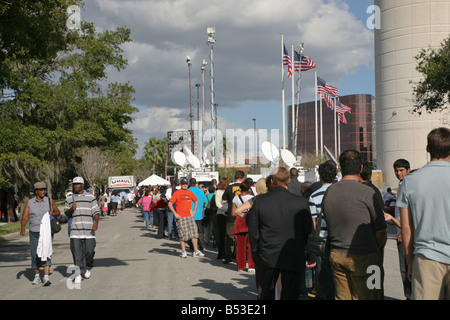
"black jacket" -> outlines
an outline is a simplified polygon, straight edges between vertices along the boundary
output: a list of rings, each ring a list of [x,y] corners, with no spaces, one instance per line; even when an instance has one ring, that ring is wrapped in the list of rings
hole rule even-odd
[[[308,235],[311,233],[313,225],[307,199],[289,192],[286,188],[279,187],[274,190],[264,194],[256,196],[252,206],[247,216],[247,224],[249,232],[249,236],[253,255],[258,255],[258,257],[267,267],[295,271],[299,271],[304,270],[306,261],[305,250]]]
[[[301,189],[302,183],[296,178],[291,178],[290,185],[289,183],[288,190],[291,192],[298,195],[301,195]]]

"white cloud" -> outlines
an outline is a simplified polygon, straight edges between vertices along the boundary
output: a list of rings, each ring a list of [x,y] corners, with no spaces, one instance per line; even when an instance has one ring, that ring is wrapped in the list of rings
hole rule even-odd
[[[129,82],[135,89],[135,103],[142,108],[132,126],[138,136],[154,135],[165,136],[167,131],[182,126],[189,127],[189,96],[187,55],[192,59],[191,80],[194,105],[196,100],[195,83],[201,83],[200,69],[203,58],[208,62],[205,83],[205,96],[207,106],[210,98],[210,48],[207,44],[206,27],[216,26],[216,41],[214,49],[215,102],[220,105],[220,110],[242,106],[248,101],[279,101],[281,96],[281,36],[283,32],[286,45],[305,43],[305,54],[317,63],[319,75],[335,86],[342,78],[353,74],[362,66],[369,65],[373,60],[373,34],[349,10],[348,6],[340,0],[328,1],[320,0],[209,0],[97,0],[87,2],[82,12],[83,18],[94,23],[99,30],[121,26],[129,26],[134,42],[123,45],[124,55],[130,64],[127,69],[119,73],[111,71],[111,81]],[[304,94],[312,96],[314,80],[312,71],[304,73],[302,80]],[[233,128],[235,119],[221,119],[220,124]],[[308,96],[302,96],[303,101],[309,100]]]

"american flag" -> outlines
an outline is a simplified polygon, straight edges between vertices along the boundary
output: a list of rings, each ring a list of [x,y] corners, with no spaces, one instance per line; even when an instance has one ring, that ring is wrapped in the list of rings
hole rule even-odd
[[[331,94],[333,96],[338,97],[337,93],[338,91],[338,89],[336,87],[332,86],[327,83],[322,79],[318,76],[317,77],[317,83],[318,87],[317,88],[319,93]]]
[[[340,122],[344,123],[342,124],[347,124],[347,121],[345,117],[345,113],[347,112],[351,113],[351,107],[341,103],[342,102],[337,101],[336,104],[336,111],[338,114]]]
[[[351,107],[348,106],[338,101],[336,101],[336,112],[338,115],[340,122],[344,124],[347,124],[347,120],[345,116],[346,111],[347,112],[351,113]],[[330,95],[326,93],[320,93],[321,98],[324,100],[328,108],[332,110],[334,110],[335,102],[334,103],[334,98]]]
[[[340,122],[346,125],[347,124],[347,120],[345,116],[346,115],[342,113],[338,113],[338,117]]]
[[[301,66],[300,71],[306,71],[312,69],[316,67],[315,63],[308,57],[306,56],[302,56],[301,59]]]
[[[320,97],[321,95],[322,100],[324,100],[328,108],[331,108],[329,109],[334,110],[334,100],[328,93],[320,92]]]
[[[306,56],[300,56],[300,54],[294,50],[294,70],[295,72],[302,71],[306,71],[312,69],[316,67],[315,63],[308,57]]]
[[[291,77],[293,72],[292,69],[292,62],[287,50],[286,49],[285,45],[282,46],[284,46],[283,59],[283,65],[287,65],[288,67],[288,78],[290,78]]]
[[[294,50],[294,72],[296,72],[300,71],[300,54]]]

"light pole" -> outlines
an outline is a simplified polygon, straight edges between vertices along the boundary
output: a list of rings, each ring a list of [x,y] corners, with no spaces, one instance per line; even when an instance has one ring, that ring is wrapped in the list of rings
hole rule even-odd
[[[256,127],[256,118],[253,118],[254,126],[254,151],[255,159],[254,170],[254,174],[256,174],[257,166],[257,144]]]
[[[210,59],[211,63],[210,67],[211,87],[211,120],[212,142],[212,146],[216,145],[216,138],[214,130],[214,114],[215,116],[214,107],[214,74],[213,51],[213,47],[215,43],[215,28],[213,27],[208,27],[207,30],[208,38],[207,42],[210,47]],[[215,168],[215,156],[216,150],[214,150],[212,157],[212,167]]]
[[[200,137],[200,121],[199,102],[199,89],[201,85],[199,84],[195,84],[195,86],[197,89],[197,129],[198,143],[198,147],[197,154],[199,155],[199,159],[203,158],[202,157],[201,152],[201,141],[203,137]]]
[[[194,139],[193,128],[193,124],[192,101],[192,95],[191,76],[191,69],[192,65],[191,60],[189,56],[187,56],[187,60],[186,61],[188,66],[189,82],[189,103],[190,111],[189,115],[190,119],[190,126],[191,140],[191,144],[192,152],[195,153],[194,146]]]
[[[202,83],[202,132],[201,151],[201,158],[203,161],[207,160],[203,158],[204,150],[204,141],[203,141],[205,126],[204,116],[205,110],[206,112],[204,97],[205,99],[205,68],[207,64],[207,63],[203,58],[202,67],[201,65]]]
[[[197,89],[197,120],[200,121],[199,105],[200,100],[199,99],[199,89],[201,85],[199,84],[195,84],[195,86]]]
[[[218,155],[216,155],[218,148],[218,144],[219,142],[217,138],[217,129],[218,131],[217,122],[217,113],[218,105],[216,102],[214,105],[215,118],[214,116],[215,122],[215,134],[214,132],[215,140],[215,151],[214,153],[216,157]],[[214,171],[217,171],[215,167],[214,166]],[[218,168],[218,163],[217,166]]]

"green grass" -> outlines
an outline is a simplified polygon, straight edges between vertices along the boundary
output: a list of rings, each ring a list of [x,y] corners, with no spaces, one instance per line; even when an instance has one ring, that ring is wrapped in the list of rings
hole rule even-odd
[[[55,200],[56,205],[59,206],[64,206],[65,202],[65,199],[58,199],[60,200]]]
[[[6,223],[6,224],[0,226],[0,236],[3,236],[11,233],[18,232],[21,230],[21,221],[17,221],[17,222],[10,223]],[[28,224],[27,222],[26,228],[28,228]]]
[[[11,233],[20,232],[21,228],[21,222],[19,219],[19,221],[11,223],[7,223],[3,225],[0,225],[0,237]],[[56,200],[55,202],[58,207],[64,206],[65,202],[65,199],[58,199],[60,200]],[[28,229],[29,223],[28,221],[25,228]]]

